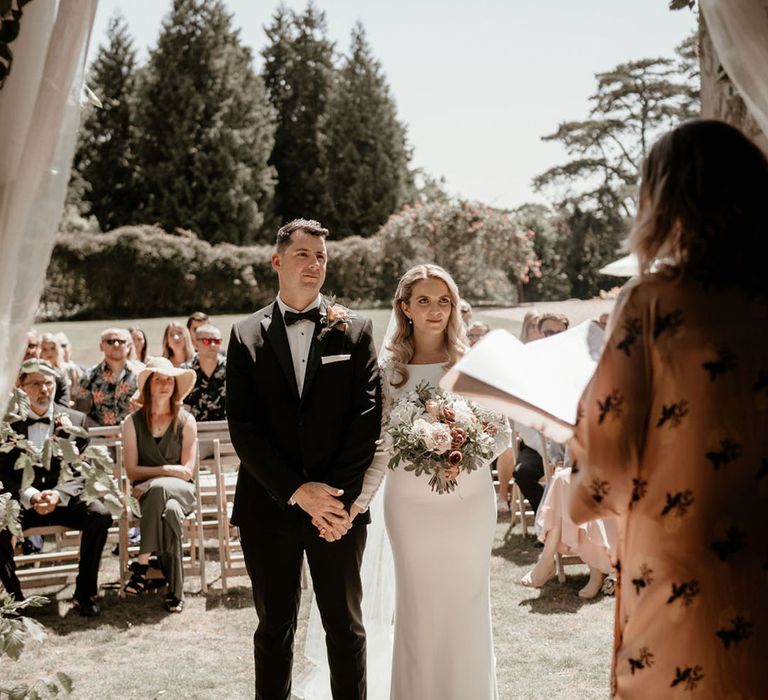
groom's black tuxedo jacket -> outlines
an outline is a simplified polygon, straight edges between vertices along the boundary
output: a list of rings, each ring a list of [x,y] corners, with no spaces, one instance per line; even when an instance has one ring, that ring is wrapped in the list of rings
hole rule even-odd
[[[248,521],[289,522],[308,517],[298,506],[290,506],[289,501],[298,487],[309,481],[319,481],[344,490],[342,500],[348,508],[360,492],[365,471],[372,461],[381,426],[381,397],[377,361],[370,320],[352,314],[345,331],[335,327],[318,340],[322,324],[316,324],[309,353],[302,395],[298,392],[290,349],[281,310],[276,302],[233,326],[227,352],[226,410],[232,442],[241,461],[232,519],[235,525]],[[327,302],[323,299],[320,309],[325,314]]]

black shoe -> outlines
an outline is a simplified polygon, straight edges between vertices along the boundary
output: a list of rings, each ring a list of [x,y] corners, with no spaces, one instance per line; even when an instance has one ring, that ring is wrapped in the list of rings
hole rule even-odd
[[[73,603],[74,607],[82,617],[94,617],[99,616],[101,612],[100,608],[92,597],[90,597],[85,599],[73,598]]]
[[[43,538],[40,536],[31,536],[24,539],[22,543],[22,551],[24,555],[29,555],[39,553],[42,551],[43,545]]]

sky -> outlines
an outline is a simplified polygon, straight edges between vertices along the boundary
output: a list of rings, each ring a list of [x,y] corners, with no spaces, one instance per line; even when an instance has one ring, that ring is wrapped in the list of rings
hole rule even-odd
[[[402,122],[407,126],[413,166],[446,180],[449,193],[501,207],[515,207],[527,201],[544,201],[531,187],[532,177],[565,160],[565,151],[559,144],[542,142],[541,137],[554,132],[560,122],[586,118],[590,109],[589,98],[595,88],[594,73],[606,71],[623,62],[652,57],[673,57],[675,47],[696,28],[696,16],[689,10],[671,12],[665,0],[316,0],[316,5],[325,12],[329,36],[341,53],[348,49],[351,29],[357,20],[363,23],[373,52],[382,65]],[[89,49],[89,62],[105,39],[108,20],[118,10],[125,16],[142,64],[156,41],[163,20],[172,6],[171,0],[100,0]],[[264,30],[279,2],[260,0],[224,0],[244,43],[252,48],[256,70],[261,68],[260,52],[266,41]],[[284,5],[301,11],[306,1],[287,0]]]

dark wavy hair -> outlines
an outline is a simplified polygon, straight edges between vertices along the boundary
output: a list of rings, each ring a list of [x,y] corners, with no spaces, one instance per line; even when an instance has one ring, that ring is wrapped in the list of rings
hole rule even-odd
[[[643,165],[638,216],[629,238],[630,247],[638,255],[642,274],[648,274],[655,258],[664,260],[659,270],[674,277],[694,278],[713,286],[735,286],[763,296],[768,290],[768,275],[766,271],[768,244],[768,213],[764,202],[768,192],[768,161],[760,149],[736,128],[717,120],[693,120],[684,123],[661,137],[651,149]]]

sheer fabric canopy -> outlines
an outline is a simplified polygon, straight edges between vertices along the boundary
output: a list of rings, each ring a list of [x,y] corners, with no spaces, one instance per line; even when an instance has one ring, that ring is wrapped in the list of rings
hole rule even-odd
[[[721,64],[736,87],[763,133],[768,137],[768,75],[765,70],[768,65],[768,0],[700,0],[700,7]]]
[[[26,335],[34,319],[64,202],[78,129],[85,55],[98,0],[68,0],[64,2],[31,2],[24,6],[19,35],[11,46],[14,56],[11,72],[0,92],[0,264],[0,408],[4,412],[8,395],[22,358]]]

